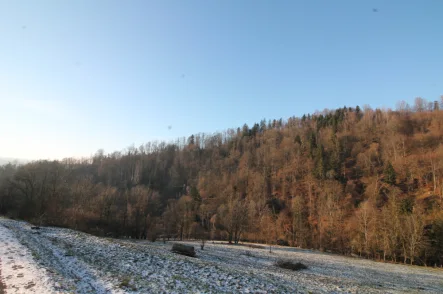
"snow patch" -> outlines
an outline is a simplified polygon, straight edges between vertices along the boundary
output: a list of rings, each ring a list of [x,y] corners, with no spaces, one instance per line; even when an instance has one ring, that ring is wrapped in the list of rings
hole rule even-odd
[[[46,274],[46,270],[36,263],[30,251],[18,241],[11,231],[0,223],[0,270],[2,281],[5,285],[6,289],[6,293],[38,293],[42,294],[47,293],[54,293],[54,288],[52,282]]]

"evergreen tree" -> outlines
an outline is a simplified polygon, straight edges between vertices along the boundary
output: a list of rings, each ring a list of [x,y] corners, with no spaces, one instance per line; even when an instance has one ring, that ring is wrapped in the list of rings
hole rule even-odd
[[[389,162],[387,163],[384,171],[384,181],[389,184],[391,185],[395,185],[396,181],[396,174],[395,170],[392,165],[391,162],[387,161]]]
[[[266,120],[264,119],[260,121],[260,132],[263,133],[266,129]]]
[[[317,148],[315,156],[316,164],[315,172],[315,176],[319,179],[324,179],[325,175],[325,162],[323,146],[321,145],[320,144]]]
[[[198,190],[195,186],[192,186],[190,190],[190,195],[194,202],[200,203],[202,200]]]

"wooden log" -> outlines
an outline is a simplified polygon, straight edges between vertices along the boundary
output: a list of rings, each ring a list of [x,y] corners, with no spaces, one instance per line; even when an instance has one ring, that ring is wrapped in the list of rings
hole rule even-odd
[[[188,256],[193,257],[197,256],[196,255],[194,247],[192,246],[181,244],[174,243],[172,247],[172,252]]]

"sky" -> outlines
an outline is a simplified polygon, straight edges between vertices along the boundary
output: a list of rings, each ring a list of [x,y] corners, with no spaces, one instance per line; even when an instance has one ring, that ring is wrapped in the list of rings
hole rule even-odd
[[[171,140],[200,132],[211,133],[258,122],[262,119],[283,119],[325,109],[369,104],[373,107],[393,107],[401,99],[412,103],[416,96],[435,101],[443,94],[443,0],[337,1],[186,0],[114,1],[110,0],[32,1],[4,1],[0,3],[0,157],[32,159],[54,159],[88,156],[103,148],[108,153],[155,140]]]

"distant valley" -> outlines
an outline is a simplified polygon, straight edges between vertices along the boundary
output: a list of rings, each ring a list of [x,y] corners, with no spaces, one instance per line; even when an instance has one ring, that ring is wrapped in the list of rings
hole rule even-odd
[[[17,158],[4,157],[0,157],[0,165],[4,165],[7,164],[11,162],[11,163],[15,161],[19,162],[17,163],[23,163],[21,164],[29,162],[29,160]]]

